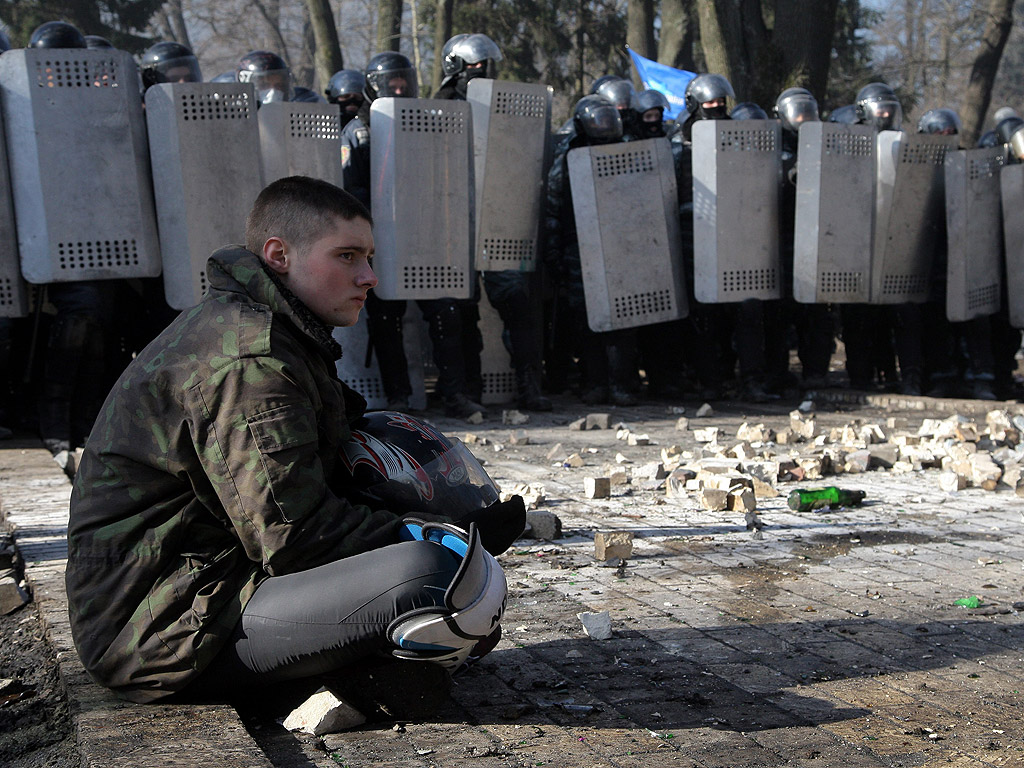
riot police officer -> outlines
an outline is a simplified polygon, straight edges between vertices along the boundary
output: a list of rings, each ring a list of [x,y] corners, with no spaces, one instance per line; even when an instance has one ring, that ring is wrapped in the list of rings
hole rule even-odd
[[[364,73],[358,70],[342,69],[333,74],[325,90],[325,95],[328,102],[339,106],[341,117],[341,127],[344,128],[358,113],[365,100],[363,93],[366,82]]]
[[[437,391],[449,416],[468,418],[477,412],[486,416],[487,410],[478,402],[482,395],[482,379],[480,367],[481,338],[475,320],[468,316],[460,300],[445,298],[416,301],[428,325],[435,364],[438,369]],[[418,77],[412,62],[403,54],[389,51],[376,54],[368,62],[365,74],[364,101],[357,114],[342,131],[342,165],[345,188],[370,208],[370,108],[374,100],[381,97],[416,98],[418,94]],[[370,342],[376,355],[389,408],[400,411],[409,410],[409,398],[412,392],[403,342],[402,320],[406,310],[406,302],[382,300],[371,289],[366,304]]]
[[[618,142],[622,140],[622,120],[618,108],[595,93],[584,97],[575,104],[573,115],[575,128],[573,137],[554,158],[549,174],[545,210],[545,266],[553,280],[557,294],[554,305],[557,313],[551,329],[553,354],[559,358],[553,361],[556,368],[569,366],[572,359],[580,359],[580,397],[587,405],[608,402],[621,406],[635,405],[638,371],[635,357],[636,335],[632,329],[597,333],[590,330],[587,322],[585,298],[576,222],[568,173],[568,152],[577,147]]]
[[[238,82],[255,84],[258,104],[284,101],[307,102],[324,102],[319,95],[307,88],[295,85],[291,71],[286,63],[278,54],[263,50],[255,50],[246,54],[240,59],[236,69],[236,78]]]
[[[84,443],[110,383],[106,362],[111,349],[110,338],[112,314],[117,280],[87,281],[51,283],[46,286],[46,297],[57,311],[50,325],[43,360],[43,370],[38,402],[39,432],[45,446],[63,466],[67,461],[67,453]],[[87,48],[86,40],[77,28],[63,21],[50,21],[33,31],[29,44],[30,48]]]
[[[766,337],[766,354],[769,380],[778,390],[789,375],[790,346],[788,342],[790,327],[796,331],[797,354],[801,364],[801,383],[804,388],[818,388],[826,385],[833,342],[833,327],[830,307],[826,304],[797,304],[792,295],[793,277],[798,141],[799,128],[803,124],[820,120],[817,101],[810,91],[800,86],[783,90],[776,99],[773,111],[781,126],[781,153],[783,173],[780,201],[780,257],[782,264],[783,297],[778,304],[779,315]]]
[[[738,361],[740,380],[740,396],[753,402],[767,402],[775,397],[766,390],[765,336],[763,303],[757,300],[725,304],[702,304],[692,296],[690,317],[696,346],[693,353],[705,398],[711,399],[719,395],[725,376],[732,378]],[[691,139],[693,123],[699,120],[730,119],[728,100],[736,98],[733,89],[727,78],[717,74],[705,73],[697,76],[688,83],[684,97],[688,116],[681,129],[687,143]],[[688,275],[692,286],[695,272],[690,267]]]
[[[543,395],[541,381],[543,358],[531,310],[530,274],[516,270],[494,270],[482,272],[482,280],[488,299],[501,318],[507,335],[516,382],[517,405],[525,410],[548,411],[553,407],[550,399]],[[445,76],[434,98],[442,99],[465,100],[469,82],[477,77],[495,78],[502,55],[496,43],[484,34],[458,34],[445,43],[443,50],[442,70]],[[464,315],[463,322],[467,331],[466,344],[476,345],[470,329],[478,329],[479,315],[477,300],[471,299],[459,303]]]
[[[144,91],[154,84],[169,83],[202,82],[202,76],[198,59],[188,47],[173,41],[165,41],[154,44],[143,53],[140,68]]]

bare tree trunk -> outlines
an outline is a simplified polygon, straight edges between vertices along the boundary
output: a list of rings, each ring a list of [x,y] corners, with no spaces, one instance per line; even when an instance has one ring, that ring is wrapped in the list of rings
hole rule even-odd
[[[315,80],[321,90],[325,88],[333,74],[344,67],[344,63],[337,32],[329,0],[305,0],[314,37],[314,64]]]
[[[440,87],[443,77],[443,73],[441,68],[444,45],[452,36],[454,0],[437,0],[436,16],[434,38],[434,57],[431,80],[431,93],[436,92]]]
[[[403,5],[402,0],[379,0],[378,9],[379,13],[377,35],[377,52],[390,51],[399,51],[400,47],[401,24]]]
[[[656,59],[656,45],[654,37],[654,0],[628,0],[627,15],[627,30],[626,35],[627,45],[637,53],[649,59]]]
[[[741,0],[696,0],[701,38],[708,71],[723,75],[729,80],[737,94],[742,100],[750,85],[749,68],[750,62],[746,52],[742,19]]]
[[[191,50],[192,46],[183,13],[182,0],[169,0],[165,5],[165,10],[174,41],[183,44]]]
[[[784,87],[798,86],[806,87],[820,99],[824,99],[831,60],[832,44],[831,30],[835,30],[838,5],[838,0],[817,0],[813,4],[795,0],[778,0],[773,35],[773,46],[780,52],[783,69],[781,80],[773,85],[779,86],[776,95]]]
[[[661,12],[662,18],[662,25],[658,48],[657,62],[670,66],[691,71],[698,71],[692,54],[697,23],[694,0],[662,0]]]
[[[281,56],[291,69],[291,59],[287,46],[280,29],[279,4],[274,0],[252,0],[252,2],[264,20],[266,29],[269,37],[273,42],[269,47]]]
[[[987,19],[979,53],[974,62],[960,111],[963,125],[962,144],[967,147],[973,147],[979,137],[985,116],[990,105],[993,84],[999,67],[1000,60],[1012,27],[1013,0],[990,0],[987,12]]]

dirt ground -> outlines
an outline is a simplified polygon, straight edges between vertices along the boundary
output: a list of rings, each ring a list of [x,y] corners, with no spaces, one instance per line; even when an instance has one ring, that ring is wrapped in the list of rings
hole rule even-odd
[[[798,400],[762,405],[721,403],[710,416],[696,417],[699,402],[657,403],[609,411],[612,421],[649,440],[632,446],[614,430],[572,431],[568,425],[591,410],[565,397],[552,414],[534,415],[527,425],[502,424],[500,408],[479,426],[426,414],[442,431],[465,440],[505,490],[524,482],[544,487],[543,508],[562,519],[562,536],[553,542],[522,538],[501,560],[511,588],[502,641],[495,652],[452,682],[450,693],[430,684],[426,701],[398,701],[364,726],[322,738],[289,733],[279,723],[306,691],[269,696],[239,707],[245,725],[276,768],[335,768],[339,765],[425,768],[698,766],[708,767],[1024,766],[1024,731],[1019,714],[1024,683],[1024,502],[1012,490],[941,492],[936,469],[899,474],[882,470],[815,481],[868,491],[867,504],[857,509],[797,515],[786,508],[785,493],[798,484],[780,483],[781,497],[758,499],[759,528],[748,528],[742,513],[703,511],[692,498],[667,499],[663,485],[639,472],[673,446],[698,454],[694,430],[717,426],[726,445],[743,422],[783,429]],[[0,678],[16,680],[11,701],[0,690],[0,766],[78,766],[66,707],[31,604],[0,620]],[[820,429],[904,419],[912,431],[925,418],[945,418],[953,412],[949,403],[870,405],[835,398],[816,404]],[[625,562],[599,563],[593,558],[595,531],[632,531],[635,551]],[[614,486],[609,499],[586,499],[583,479],[626,467],[634,474],[630,483]],[[614,635],[600,642],[586,637],[578,613],[609,611]],[[989,405],[964,401],[961,410],[983,421]],[[958,607],[955,599],[978,595],[978,608]],[[401,692],[403,677],[375,680]],[[583,467],[565,466],[572,453],[583,458]],[[676,428],[680,415],[690,419],[686,430]]]
[[[59,681],[51,647],[47,642],[35,605],[31,602],[0,619],[0,765],[10,768],[74,768],[79,765],[66,694]],[[8,537],[0,530],[0,551],[4,548]]]

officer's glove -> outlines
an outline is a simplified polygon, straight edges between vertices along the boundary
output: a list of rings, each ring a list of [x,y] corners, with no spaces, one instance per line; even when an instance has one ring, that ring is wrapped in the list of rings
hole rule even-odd
[[[476,646],[497,631],[507,602],[507,583],[501,567],[483,546],[475,524],[470,524],[468,532],[454,525],[435,523],[422,523],[408,517],[400,530],[401,539],[430,541],[448,549],[462,559],[460,567],[446,590],[443,606],[429,606],[411,610],[395,618],[387,629],[388,638],[396,648],[391,652],[398,658],[436,663],[450,670],[458,669],[470,656]]]

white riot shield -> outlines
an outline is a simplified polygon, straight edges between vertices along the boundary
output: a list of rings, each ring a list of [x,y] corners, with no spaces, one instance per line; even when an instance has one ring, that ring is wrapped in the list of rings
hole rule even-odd
[[[252,84],[230,83],[162,83],[146,90],[146,114],[163,269],[164,292],[169,306],[181,310],[198,302],[207,289],[206,264],[211,252],[224,245],[244,242],[245,219],[263,185],[259,159],[260,142],[255,93]]]
[[[679,221],[677,189],[670,143],[663,138],[640,141],[574,148],[567,155],[589,327],[596,332],[637,327],[683,318],[688,315]]]
[[[876,226],[872,260],[871,304],[920,303],[928,300],[935,252],[945,234],[944,213],[944,161],[947,153],[956,149],[957,136],[910,134],[900,131],[883,131],[878,134],[877,157]]]
[[[1005,147],[953,151],[946,155],[944,178],[948,250],[946,311],[949,321],[959,322],[996,313],[1000,310],[1003,266],[1003,235],[1000,187],[1000,171],[1006,160]]]
[[[380,280],[375,292],[384,299],[470,298],[473,286],[473,213],[472,122],[470,105],[462,101],[426,99],[379,98],[371,105],[371,198],[376,248],[375,269]]]
[[[514,373],[509,352],[504,343],[503,337],[504,325],[499,314],[490,302],[485,291],[481,290],[479,305],[479,328],[483,341],[483,347],[481,353],[481,371],[483,383],[483,390],[481,404],[487,405],[508,403],[515,398],[517,392]]]
[[[1005,255],[1009,321],[1014,328],[1024,328],[1024,214],[1024,164],[1011,164],[1002,168],[1000,175],[1001,201]]]
[[[696,300],[707,303],[733,302],[748,299],[775,299],[781,297],[781,265],[779,251],[779,186],[781,174],[781,127],[777,120],[731,121],[706,120],[694,122],[693,127],[694,284]]]
[[[341,125],[338,107],[332,104],[297,102],[273,102],[259,107],[258,117],[264,180],[268,184],[286,176],[301,175],[317,178],[342,187],[341,148]]]
[[[27,287],[20,271],[12,196],[5,143],[2,139],[3,125],[0,120],[0,241],[5,245],[0,252],[0,317],[23,317],[29,313],[29,300]]]
[[[801,124],[799,135],[794,252],[794,299],[803,303],[865,303],[869,300],[872,239],[874,228],[875,164],[875,130],[868,126],[818,122]]]
[[[115,50],[51,49],[17,49],[0,56],[0,80],[22,272],[28,282],[41,283],[156,276],[161,272],[145,125],[139,90],[139,72],[130,54]]]
[[[506,270],[531,271],[535,269],[544,181],[548,148],[551,107],[553,89],[549,86],[476,78],[468,83],[467,99],[472,108],[474,144],[474,174],[476,182],[476,214],[475,267],[480,270]]]
[[[338,377],[366,399],[370,410],[379,410],[387,407],[387,399],[376,356],[369,352],[370,342],[366,314],[362,312],[355,326],[337,327],[333,330],[333,337],[342,345],[343,356],[337,363]],[[409,306],[403,319],[403,346],[405,351],[412,394],[409,400],[410,407],[419,410],[425,410],[427,405],[423,358],[423,338],[426,333],[426,325],[420,318],[420,313]]]

